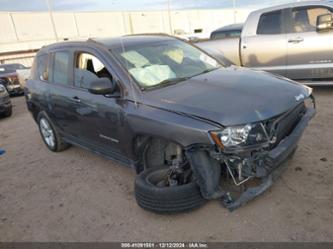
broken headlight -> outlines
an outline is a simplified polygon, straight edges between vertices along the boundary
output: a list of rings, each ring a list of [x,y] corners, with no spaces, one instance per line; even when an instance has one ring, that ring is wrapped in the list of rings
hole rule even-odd
[[[260,123],[250,124],[239,126],[228,127],[220,131],[212,131],[210,134],[214,142],[218,145],[223,148],[229,148],[241,146],[247,146],[259,144],[263,143],[268,141],[267,136],[264,125]]]

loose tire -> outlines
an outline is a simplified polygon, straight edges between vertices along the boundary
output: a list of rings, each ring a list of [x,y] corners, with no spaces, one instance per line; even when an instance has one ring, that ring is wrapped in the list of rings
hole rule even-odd
[[[164,178],[163,177],[167,174],[168,168],[161,168],[157,169],[149,169],[142,172],[137,176],[135,183],[135,194],[136,200],[139,206],[147,210],[159,213],[169,213],[189,211],[197,208],[203,205],[205,201],[201,195],[199,188],[195,182],[196,181],[191,181],[190,183],[178,186],[167,186],[161,187],[153,184]]]
[[[39,130],[43,140],[48,149],[54,152],[60,152],[68,148],[69,146],[70,145],[62,140],[54,126],[45,113],[41,112],[39,114],[37,119],[39,127]]]

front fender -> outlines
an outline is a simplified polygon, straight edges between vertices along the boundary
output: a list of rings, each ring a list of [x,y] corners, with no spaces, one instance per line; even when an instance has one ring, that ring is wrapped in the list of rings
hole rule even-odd
[[[133,104],[129,109],[126,117],[131,131],[135,134],[154,136],[159,137],[178,144],[184,147],[187,147],[194,144],[212,144],[207,132],[211,130],[217,129],[217,127],[210,123],[182,114],[141,104],[136,107]]]

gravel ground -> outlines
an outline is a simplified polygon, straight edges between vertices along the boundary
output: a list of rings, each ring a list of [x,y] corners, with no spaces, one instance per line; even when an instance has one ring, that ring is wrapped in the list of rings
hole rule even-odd
[[[173,215],[158,215],[143,210],[137,206],[133,193],[134,171],[83,149],[75,147],[61,153],[52,153],[48,151],[41,139],[36,125],[27,110],[23,97],[13,98],[14,110],[13,117],[0,120],[0,148],[7,150],[6,154],[0,157],[0,241],[187,241],[191,240],[204,241],[333,241],[333,88],[315,88],[318,107],[317,115],[308,128],[299,145],[298,150],[294,156],[288,163],[288,167],[282,176],[269,191],[243,207],[231,213],[222,207],[220,201],[212,201],[200,209],[189,213]]]

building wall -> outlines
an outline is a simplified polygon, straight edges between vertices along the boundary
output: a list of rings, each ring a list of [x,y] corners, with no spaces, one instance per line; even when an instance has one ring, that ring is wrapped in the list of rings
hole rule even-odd
[[[169,13],[166,11],[130,12],[53,12],[51,16],[49,12],[0,12],[0,21],[1,25],[0,40],[0,63],[8,63],[14,60],[12,52],[16,55],[15,61],[19,57],[23,57],[25,64],[29,64],[29,60],[24,57],[27,54],[31,55],[31,51],[34,51],[45,45],[58,41],[66,39],[72,40],[85,39],[92,37],[108,37],[119,36],[127,34],[144,33],[166,33],[171,34],[182,33],[189,34],[193,33],[195,29],[202,29],[202,32],[208,35],[211,31],[219,27],[233,23],[236,16],[236,22],[244,22],[251,10],[245,9],[240,9],[235,12],[230,9],[223,9],[221,10],[192,10],[172,11]]]

